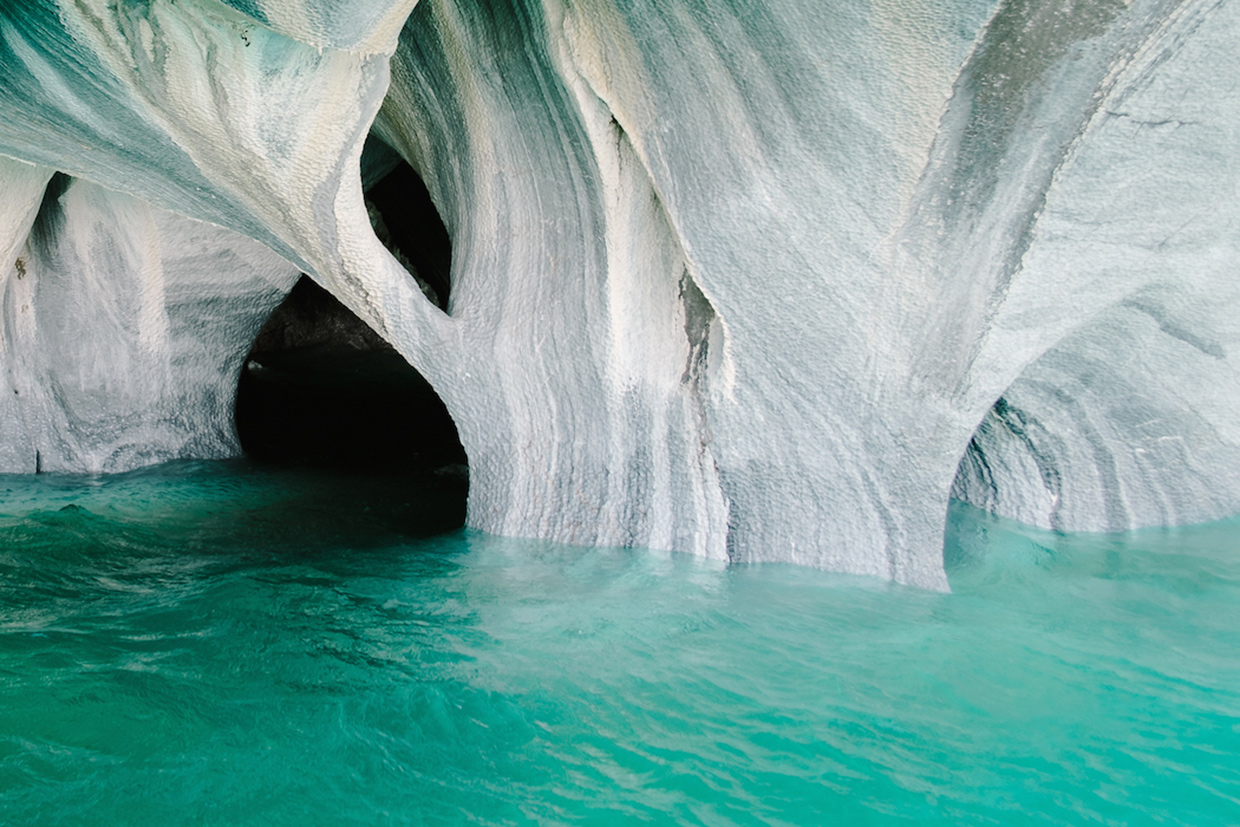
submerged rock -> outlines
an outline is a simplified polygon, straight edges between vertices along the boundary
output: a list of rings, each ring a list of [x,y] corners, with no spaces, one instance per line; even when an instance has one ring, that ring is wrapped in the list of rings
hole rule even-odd
[[[1066,528],[1106,528],[1217,517],[1240,509],[1234,294],[1240,70],[1230,58],[1240,11],[1200,0],[937,3],[637,0],[438,0],[337,4],[296,0],[230,2],[35,0],[0,12],[0,156],[0,246],[6,271],[3,360],[15,396],[0,425],[0,458],[9,470],[127,467],[172,456],[214,456],[236,448],[226,421],[238,370],[264,318],[305,271],[425,375],[454,418],[470,464],[469,524],[487,531],[579,543],[671,548],[719,558],[797,562],[943,589],[942,534],[950,494],[1024,520]],[[421,177],[451,240],[452,262],[384,248],[361,188],[403,161]],[[385,240],[418,238],[415,215],[383,212]],[[53,171],[76,179],[41,218]]]

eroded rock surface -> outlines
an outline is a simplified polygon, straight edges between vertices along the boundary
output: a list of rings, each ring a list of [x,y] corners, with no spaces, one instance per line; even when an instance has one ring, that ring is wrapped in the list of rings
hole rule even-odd
[[[420,370],[448,406],[470,460],[469,524],[489,531],[580,543],[671,548],[719,558],[792,561],[943,589],[942,530],[950,494],[1025,520],[1067,528],[1106,528],[1217,517],[1240,509],[1235,353],[1238,129],[1235,5],[1197,0],[942,2],[755,0],[703,4],[682,0],[435,0],[338,4],[304,0],[35,1],[0,12],[0,156],[0,249],[5,259],[6,373],[38,402],[11,402],[0,426],[0,455],[11,467],[115,469],[171,456],[223,454],[232,445],[220,421],[254,332],[301,271],[310,274]],[[361,183],[363,144],[371,134],[420,174],[451,238],[451,271],[427,291],[376,236]],[[38,218],[54,173],[72,178],[50,248]],[[146,385],[130,388],[101,366],[133,363]],[[158,378],[189,349],[201,367]],[[193,301],[176,304],[150,286],[176,283]],[[410,236],[385,213],[385,240]],[[143,393],[159,403],[126,419]],[[31,334],[18,309],[40,320]]]

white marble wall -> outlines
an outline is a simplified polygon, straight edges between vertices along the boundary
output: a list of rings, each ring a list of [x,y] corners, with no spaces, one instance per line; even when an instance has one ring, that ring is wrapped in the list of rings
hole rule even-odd
[[[423,0],[396,39],[409,2],[360,2],[346,19],[321,2],[151,0],[139,5],[41,0],[1,21],[0,154],[39,165],[3,164],[0,251],[16,262],[51,169],[82,179],[65,194],[62,245],[94,240],[46,259],[34,298],[40,341],[22,332],[10,306],[21,289],[10,275],[5,316],[8,373],[42,394],[43,426],[5,414],[0,453],[24,468],[33,445],[58,467],[104,469],[230,447],[221,420],[220,393],[249,321],[228,326],[224,316],[253,314],[288,273],[306,270],[396,346],[434,385],[454,416],[471,463],[470,524],[485,530],[581,543],[662,547],[733,559],[789,561],[945,588],[940,546],[949,494],[1023,519],[1072,529],[1206,519],[1237,510],[1234,291],[1229,288],[1237,224],[1235,6],[1192,0],[947,2],[752,0],[707,4],[662,0]],[[452,301],[446,314],[431,304],[371,232],[357,176],[361,144],[372,128],[422,174],[453,238]],[[104,413],[132,409],[132,388],[109,385],[84,369],[92,355],[136,362],[168,406],[103,428]],[[162,267],[202,303],[218,297],[222,335],[154,319],[174,280],[149,275]],[[174,389],[144,345],[155,334],[165,352],[198,338],[202,371]],[[116,321],[65,342],[64,309],[76,304]],[[185,254],[183,235],[236,262],[227,284],[218,265]],[[50,391],[68,383],[98,407]],[[290,261],[278,266],[245,237]]]

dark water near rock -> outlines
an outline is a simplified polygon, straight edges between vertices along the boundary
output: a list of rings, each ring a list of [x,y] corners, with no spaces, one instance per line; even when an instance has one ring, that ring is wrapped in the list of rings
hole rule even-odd
[[[1012,526],[960,506],[951,514],[950,596],[785,566],[724,567],[684,556],[635,550],[583,549],[434,530],[452,522],[457,480],[324,476],[220,463],[180,464],[109,478],[0,478],[0,824],[314,825],[433,824],[1234,824],[1240,821],[1240,530],[1236,523],[1114,536],[1058,536]]]

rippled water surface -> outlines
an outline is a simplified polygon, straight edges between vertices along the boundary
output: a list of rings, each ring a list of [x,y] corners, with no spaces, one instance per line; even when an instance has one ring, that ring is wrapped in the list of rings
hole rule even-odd
[[[1240,824],[1240,527],[1235,523],[1113,536],[1057,536],[1012,526],[957,506],[947,553],[954,594],[936,594],[786,566],[725,567],[684,556],[632,550],[568,548],[461,532],[427,536],[452,508],[439,477],[418,482],[319,477],[226,463],[177,465],[101,480],[58,477],[0,478],[0,824],[704,824]]]

